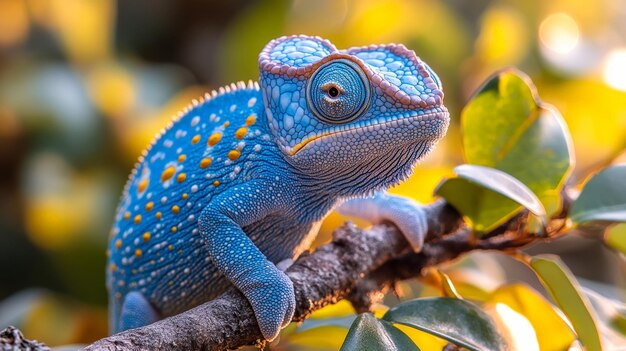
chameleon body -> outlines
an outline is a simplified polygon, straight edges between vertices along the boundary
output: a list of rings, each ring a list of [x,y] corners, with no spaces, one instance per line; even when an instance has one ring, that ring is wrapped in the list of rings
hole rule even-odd
[[[241,290],[251,304],[263,335],[271,341],[292,318],[295,302],[292,282],[275,264],[294,259],[310,246],[324,217],[337,206],[342,213],[361,215],[375,222],[389,220],[397,224],[415,250],[419,250],[426,230],[422,208],[409,199],[388,195],[382,191],[409,176],[416,162],[430,151],[439,139],[445,135],[449,121],[440,81],[430,68],[402,45],[370,46],[339,51],[328,41],[315,37],[291,36],[270,41],[259,56],[260,83],[239,84],[220,89],[188,107],[158,136],[139,161],[128,182],[118,208],[108,251],[107,282],[110,298],[110,324],[113,332],[141,326],[186,310],[216,297],[231,285]]]

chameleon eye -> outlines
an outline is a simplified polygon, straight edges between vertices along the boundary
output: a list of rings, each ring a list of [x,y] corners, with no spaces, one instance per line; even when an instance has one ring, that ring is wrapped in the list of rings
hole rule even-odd
[[[370,86],[364,73],[358,65],[346,59],[341,59],[332,61],[320,66],[313,74],[309,80],[307,86],[306,95],[308,106],[317,118],[325,122],[334,124],[341,123],[345,123],[355,119],[366,109],[369,104],[370,94]]]

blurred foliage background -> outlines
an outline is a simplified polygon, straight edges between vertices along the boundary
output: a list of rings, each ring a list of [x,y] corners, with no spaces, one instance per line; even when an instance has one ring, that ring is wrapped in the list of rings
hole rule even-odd
[[[105,246],[117,201],[131,168],[144,147],[178,110],[206,91],[239,80],[257,79],[257,54],[268,41],[278,36],[301,33],[329,38],[338,48],[399,41],[412,49],[440,75],[453,121],[448,137],[428,160],[422,163],[410,181],[392,190],[428,203],[435,185],[463,160],[458,124],[459,111],[480,83],[495,70],[514,65],[531,75],[543,99],[559,108],[572,131],[577,164],[573,178],[580,182],[600,167],[619,159],[626,161],[626,37],[626,2],[622,0],[480,0],[476,1],[386,0],[261,1],[73,0],[0,0],[0,267],[0,327],[14,323],[29,336],[53,345],[88,342],[106,334],[106,292],[104,286]],[[623,301],[624,261],[594,240],[568,238],[530,250],[559,253],[582,282]],[[499,254],[476,254],[448,269],[450,276],[473,283],[465,291],[480,294],[507,282],[523,280],[533,285],[533,273]],[[424,283],[409,283],[404,288],[406,295],[428,295],[428,280]],[[333,214],[323,226],[319,243],[345,219]],[[340,344],[345,332],[336,337]]]

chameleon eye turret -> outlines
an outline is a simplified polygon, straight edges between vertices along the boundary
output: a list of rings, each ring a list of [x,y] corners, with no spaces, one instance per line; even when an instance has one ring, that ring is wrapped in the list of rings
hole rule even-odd
[[[291,36],[272,40],[259,55],[260,82],[232,84],[206,95],[181,112],[141,156],[125,188],[117,212],[108,249],[107,286],[109,291],[111,332],[142,326],[184,311],[217,297],[232,285],[240,290],[251,304],[261,331],[266,339],[271,340],[291,321],[296,306],[292,281],[275,264],[282,261],[295,260],[312,242],[323,219],[335,208],[374,222],[387,220],[397,224],[415,251],[420,249],[426,229],[424,212],[414,201],[382,193],[389,187],[407,178],[418,160],[424,157],[446,133],[449,117],[444,105],[441,84],[434,72],[411,51],[401,45],[378,45],[339,50],[330,42],[317,37]]]
[[[311,77],[307,83],[306,94],[308,106],[316,117],[320,120],[330,124],[346,123],[359,117],[369,106],[370,94],[370,86],[365,74],[359,66],[350,60],[338,59],[320,66]]]

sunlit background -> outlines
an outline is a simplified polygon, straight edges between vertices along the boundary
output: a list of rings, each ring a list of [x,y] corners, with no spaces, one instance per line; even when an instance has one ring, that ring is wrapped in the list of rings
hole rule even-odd
[[[574,176],[580,181],[597,168],[611,163],[626,149],[626,2],[622,0],[383,1],[373,0],[280,1],[52,0],[0,0],[0,270],[0,328],[10,324],[20,326],[28,336],[55,345],[91,341],[106,334],[106,293],[104,285],[105,246],[116,204],[129,171],[145,146],[179,109],[208,90],[239,80],[257,79],[257,54],[270,39],[283,35],[304,33],[328,38],[339,48],[377,43],[401,42],[414,51],[441,76],[453,122],[449,135],[431,158],[419,166],[413,179],[393,190],[427,203],[436,184],[463,160],[458,123],[460,109],[483,80],[498,69],[514,65],[531,75],[543,100],[559,108],[573,135],[577,164]],[[592,264],[569,259],[570,268],[592,284],[614,285],[623,281],[624,267],[614,267],[610,254],[598,244],[574,241],[541,249],[575,257],[593,256]],[[471,279],[485,291],[515,275],[483,264],[484,271]],[[326,234],[343,219],[333,215],[323,229]],[[501,315],[514,313],[505,305],[494,305]],[[517,266],[519,277],[530,274]]]

